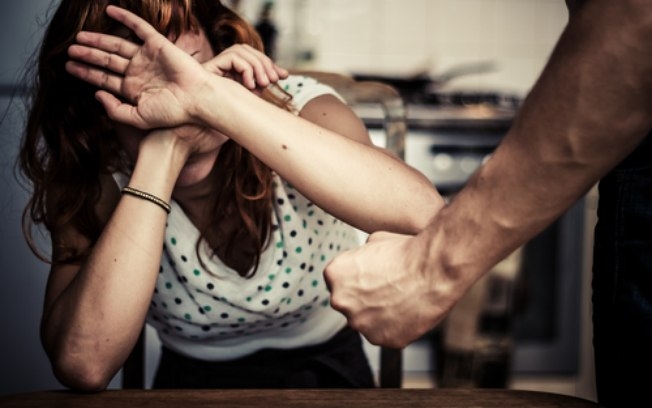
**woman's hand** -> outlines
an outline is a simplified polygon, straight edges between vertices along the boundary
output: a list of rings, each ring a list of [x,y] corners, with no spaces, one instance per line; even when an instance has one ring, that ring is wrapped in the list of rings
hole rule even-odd
[[[100,88],[96,95],[111,119],[143,129],[159,127],[173,127],[186,123],[196,123],[190,113],[196,95],[205,88],[211,74],[216,74],[237,79],[249,89],[265,86],[281,77],[287,76],[287,72],[274,64],[264,54],[244,45],[233,46],[202,65],[158,32],[143,19],[128,11],[114,6],[108,6],[107,15],[129,27],[143,42],[142,47],[123,38],[100,33],[80,32],[77,36],[78,43],[69,47],[69,55],[74,59],[65,65],[69,73]]]
[[[100,88],[95,97],[103,104],[111,119],[143,129],[159,127],[171,127],[192,121],[187,108],[192,93],[200,89],[205,80],[207,73],[197,61],[177,47],[142,19],[123,9],[110,6],[106,9],[108,15],[124,24],[143,40],[144,44],[140,46],[122,38],[101,33],[81,32],[76,37],[78,44],[69,47],[69,56],[78,61],[70,61],[65,65],[69,73]]]
[[[263,53],[246,44],[236,44],[226,49],[216,56],[203,64],[208,71],[225,77],[231,78],[239,82],[244,86],[252,91],[264,88],[288,76],[288,71],[277,65],[268,57]]]

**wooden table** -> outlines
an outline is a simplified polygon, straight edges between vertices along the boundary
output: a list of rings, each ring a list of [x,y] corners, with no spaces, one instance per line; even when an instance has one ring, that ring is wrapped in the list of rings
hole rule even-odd
[[[573,397],[542,392],[496,389],[371,389],[265,390],[245,389],[247,390],[110,390],[94,394],[80,394],[64,391],[51,391],[17,394],[0,398],[0,408],[26,407],[79,408],[111,408],[134,407],[171,408],[202,407],[221,408],[276,407],[287,408],[304,407],[316,408],[327,407],[350,408],[397,408],[406,407],[487,408],[491,407],[502,408],[582,408],[599,407],[595,403]]]

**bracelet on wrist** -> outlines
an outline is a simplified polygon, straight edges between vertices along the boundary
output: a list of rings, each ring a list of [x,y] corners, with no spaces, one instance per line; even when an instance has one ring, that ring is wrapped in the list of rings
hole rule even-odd
[[[154,195],[131,187],[125,186],[121,191],[121,193],[133,196],[144,200],[149,201],[157,205],[161,208],[168,214],[171,212],[171,205],[160,198]]]

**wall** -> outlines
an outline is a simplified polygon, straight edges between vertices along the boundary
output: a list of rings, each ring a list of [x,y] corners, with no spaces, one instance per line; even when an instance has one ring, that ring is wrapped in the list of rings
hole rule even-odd
[[[42,36],[43,24],[51,3],[58,3],[58,0],[28,0],[12,1],[4,0],[0,5],[0,147],[0,266],[0,327],[2,331],[0,338],[0,395],[36,390],[61,388],[53,374],[39,339],[39,328],[42,304],[49,268],[47,264],[35,258],[27,246],[21,232],[21,214],[28,196],[16,177],[14,168],[24,117],[20,95],[15,95],[12,90],[26,67],[26,63]],[[38,236],[41,247],[48,249],[49,241],[44,237]],[[117,386],[119,378],[112,382],[112,386]]]
[[[19,143],[19,133],[22,122],[22,114],[17,100],[11,98],[11,88],[38,36],[38,26],[34,18],[35,11],[41,13],[46,8],[47,0],[27,2],[4,1],[0,7],[0,94],[0,180],[0,266],[0,324],[2,331],[0,338],[0,394],[43,388],[58,387],[57,383],[51,373],[44,353],[40,345],[38,334],[42,301],[47,275],[47,266],[33,257],[22,237],[20,227],[20,215],[27,196],[26,191],[19,187],[13,173],[13,166]]]
[[[540,71],[566,19],[562,0],[278,0],[275,16],[282,30],[279,46],[283,49],[279,56],[281,63],[347,72],[358,71],[410,74],[425,70],[435,75],[459,64],[480,61],[494,61],[497,72],[468,78],[454,85],[508,89],[526,93]],[[2,185],[0,193],[0,320],[3,334],[0,338],[0,395],[33,390],[59,388],[37,337],[48,266],[32,257],[20,233],[20,214],[27,196],[14,177],[13,168],[23,116],[16,99],[11,99],[10,90],[31,51],[38,42],[50,0],[3,1],[0,8],[0,135],[0,178]],[[242,13],[254,20],[261,0],[240,1]],[[151,372],[155,365],[156,350],[149,357],[148,366]],[[315,58],[307,61],[297,57],[311,51]]]
[[[453,85],[503,89],[524,93],[532,86],[568,19],[564,0],[297,0],[277,1],[274,17],[280,29],[279,48],[279,62],[291,66],[300,65],[345,72],[374,72],[399,75],[408,75],[426,72],[436,76],[462,64],[491,61],[495,66],[495,72],[465,78]],[[258,9],[264,0],[244,0],[240,2],[241,13],[253,22],[256,18]],[[297,57],[309,50],[315,56],[311,62]]]

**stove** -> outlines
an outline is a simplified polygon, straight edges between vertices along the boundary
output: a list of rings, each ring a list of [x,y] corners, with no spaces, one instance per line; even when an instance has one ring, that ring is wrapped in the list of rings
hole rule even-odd
[[[490,92],[440,92],[428,94],[419,98],[419,102],[408,102],[406,106],[407,134],[405,144],[405,161],[428,177],[443,195],[453,194],[461,188],[469,177],[487,160],[509,129],[521,103],[521,99],[513,95]],[[353,108],[362,119],[369,130],[374,143],[384,147],[385,134],[383,128],[384,114],[381,106],[371,105],[356,105]]]

